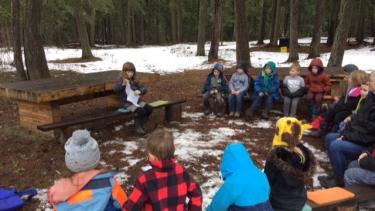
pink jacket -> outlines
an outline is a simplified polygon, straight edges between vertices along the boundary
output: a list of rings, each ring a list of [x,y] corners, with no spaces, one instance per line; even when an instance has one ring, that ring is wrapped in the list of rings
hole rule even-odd
[[[86,184],[96,176],[104,171],[102,170],[91,170],[83,172],[77,173],[71,177],[69,178],[63,178],[58,180],[48,191],[48,201],[53,205],[55,205],[61,202],[63,202],[67,200],[76,193],[80,191]]]

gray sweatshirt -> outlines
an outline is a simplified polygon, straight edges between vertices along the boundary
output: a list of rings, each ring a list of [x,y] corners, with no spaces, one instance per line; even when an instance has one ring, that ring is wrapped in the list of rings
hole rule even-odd
[[[248,89],[249,85],[249,81],[248,77],[245,73],[241,74],[238,74],[237,72],[232,75],[229,85],[230,91],[235,90],[240,90],[240,92],[246,91]]]
[[[300,88],[305,87],[305,83],[304,79],[300,76],[292,76],[288,75],[290,76],[286,76],[283,81],[284,86],[286,86],[290,92],[291,93],[293,93],[299,90]]]

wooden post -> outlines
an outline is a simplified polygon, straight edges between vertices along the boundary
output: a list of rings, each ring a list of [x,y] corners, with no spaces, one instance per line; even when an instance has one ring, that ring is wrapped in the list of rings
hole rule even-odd
[[[165,107],[165,119],[168,123],[174,121],[179,121],[181,120],[182,110],[182,104],[173,104],[175,105],[170,105]]]
[[[18,101],[18,105],[20,121],[20,125],[25,128],[29,129],[29,130],[45,134],[51,135],[55,137],[56,137],[54,133],[55,132],[41,132],[41,131],[37,129],[37,125],[41,125],[56,122],[61,120],[61,118],[58,104],[50,103],[37,103],[22,101]]]

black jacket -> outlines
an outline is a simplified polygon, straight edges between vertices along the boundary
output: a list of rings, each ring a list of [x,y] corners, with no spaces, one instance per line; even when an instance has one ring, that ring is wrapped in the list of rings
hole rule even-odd
[[[122,85],[123,81],[122,80],[118,80],[115,85],[114,90],[115,93],[121,97],[120,99],[121,103],[122,106],[126,107],[130,105],[131,105],[131,103],[127,101],[127,95],[125,89],[126,87]],[[138,82],[133,81],[129,81],[131,86],[132,91],[139,90],[141,91],[141,95],[143,95],[147,93],[147,88],[142,84]]]
[[[352,120],[344,130],[341,134],[345,137],[343,139],[359,145],[369,147],[375,144],[375,95],[371,92],[369,92],[368,96],[363,104],[360,108],[355,115],[352,115]]]
[[[360,167],[367,170],[375,172],[375,145],[372,145],[374,146],[370,148],[367,153],[369,155],[364,158],[362,158],[359,162]]]
[[[285,86],[283,86],[283,95],[290,98],[302,97],[306,94],[307,90],[306,87],[302,87],[295,92],[291,93],[289,89]]]
[[[301,149],[305,156],[305,161],[302,165],[299,160],[300,159],[296,153],[288,151],[284,148],[276,148],[270,151],[269,155],[268,155],[265,167],[265,172],[268,178],[271,188],[270,202],[275,210],[281,210],[292,211],[296,210],[301,211],[305,204],[307,199],[307,192],[305,186],[306,182],[310,176],[314,173],[316,161],[312,153],[305,147],[301,143],[297,146]]]

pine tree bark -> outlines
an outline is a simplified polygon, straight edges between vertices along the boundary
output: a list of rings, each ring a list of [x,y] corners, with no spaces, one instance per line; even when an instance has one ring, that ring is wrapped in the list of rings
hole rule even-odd
[[[126,32],[126,45],[128,46],[132,46],[133,44],[132,39],[133,41],[132,32],[132,14],[133,16],[132,7],[132,0],[128,0],[127,9],[127,14],[126,21],[127,25]]]
[[[331,51],[331,54],[328,62],[328,66],[331,67],[341,67],[345,49],[346,44],[348,36],[348,32],[350,27],[351,13],[353,2],[353,0],[341,0],[340,10],[339,17],[339,22],[337,27],[333,44]]]
[[[368,6],[368,2],[364,0],[359,0],[359,9],[358,18],[357,27],[356,36],[356,40],[358,43],[362,43],[364,39],[364,26],[365,18],[367,14],[366,11],[366,7]]]
[[[197,56],[205,56],[205,50],[206,32],[206,24],[208,16],[208,0],[200,0],[199,11],[199,18],[198,29],[197,48]]]
[[[177,34],[177,42],[180,43],[181,43],[183,39],[182,34],[183,36],[182,29],[182,24],[183,26],[182,19],[182,2],[181,0],[177,0],[176,3],[176,18]]]
[[[331,6],[332,10],[330,16],[329,26],[327,44],[328,46],[332,46],[334,39],[336,30],[338,23],[338,18],[340,10],[340,6],[341,0],[331,0]]]
[[[315,18],[313,30],[312,41],[310,45],[310,47],[309,54],[307,58],[309,59],[313,58],[320,57],[320,43],[322,28],[324,16],[324,14],[325,0],[316,0],[315,3]]]
[[[299,10],[299,0],[290,0],[290,33],[289,52],[289,57],[287,61],[288,62],[293,62],[298,61],[299,57],[298,52],[298,30]]]
[[[27,80],[27,77],[24,68],[22,56],[22,52],[21,45],[22,47],[21,40],[21,32],[20,5],[20,0],[12,0],[12,27],[13,47],[13,54],[15,66],[16,67],[17,77],[18,80]]]
[[[170,0],[169,6],[170,8],[171,18],[171,22],[172,38],[172,43],[177,43],[178,38],[177,33],[177,14],[176,10],[177,10],[176,0]]]
[[[42,0],[27,0],[26,5],[25,28],[24,41],[25,39],[24,45],[25,61],[27,69],[28,76],[30,80],[33,80],[42,78],[46,78],[50,77],[50,75],[43,47],[40,29],[41,18],[42,6]]]
[[[260,25],[259,33],[258,38],[257,44],[259,45],[264,44],[265,32],[265,27],[267,20],[267,6],[266,1],[268,0],[261,0],[262,14]]]
[[[273,5],[272,12],[273,10],[272,28],[271,35],[270,44],[274,46],[277,46],[278,38],[279,38],[280,28],[280,11],[281,7],[280,6],[281,0],[275,0],[273,1]]]
[[[94,6],[93,6],[91,1],[89,1],[89,6],[90,12],[89,17],[90,15],[89,28],[89,36],[90,46],[94,47],[95,45],[95,24],[96,14],[96,10]]]
[[[84,59],[90,59],[94,57],[91,51],[90,43],[89,38],[88,32],[87,30],[87,26],[83,16],[82,15],[82,8],[77,7],[75,8],[74,9],[74,16],[76,24],[78,35],[80,42],[82,51],[82,55],[81,58]]]
[[[236,0],[234,1],[235,13],[235,20],[236,48],[236,59],[237,63],[243,62],[250,66],[250,59],[248,35],[247,26],[247,22],[246,9],[245,0]]]
[[[220,40],[220,36],[222,21],[222,0],[214,0],[214,21],[212,32],[211,44],[208,57],[208,61],[211,62],[218,59],[218,53]]]

